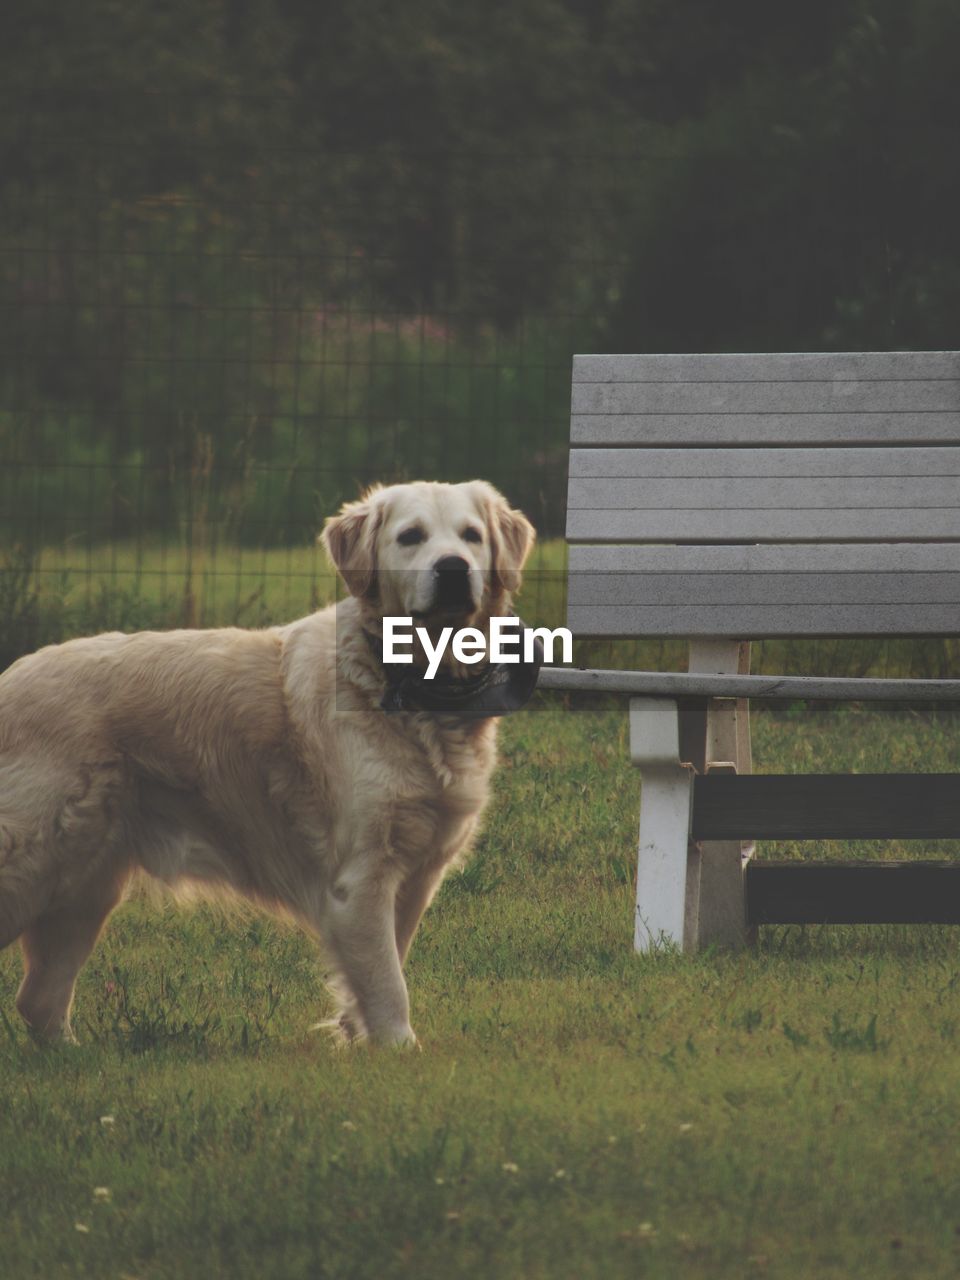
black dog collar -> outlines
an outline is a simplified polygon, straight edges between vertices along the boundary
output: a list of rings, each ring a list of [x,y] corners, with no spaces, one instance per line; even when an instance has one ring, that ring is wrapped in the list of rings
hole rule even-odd
[[[452,716],[465,721],[497,717],[519,710],[528,702],[536,687],[544,655],[541,639],[534,636],[533,661],[488,663],[476,676],[456,677],[443,674],[427,680],[425,673],[406,664],[388,663],[383,660],[381,639],[365,631],[365,635],[381,665],[387,682],[387,689],[380,705],[387,715],[418,711]],[[521,621],[518,633],[520,653],[524,653],[524,635],[529,629]]]

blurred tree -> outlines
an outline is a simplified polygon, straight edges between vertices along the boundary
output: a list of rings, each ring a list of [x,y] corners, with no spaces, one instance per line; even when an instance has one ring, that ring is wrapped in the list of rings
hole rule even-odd
[[[574,345],[649,351],[957,346],[960,309],[960,9],[955,0],[727,0],[492,0],[480,7],[444,0],[108,0],[6,0],[0,44],[0,292],[0,454],[126,465],[111,480],[114,530],[141,514],[161,524],[194,466],[198,440],[211,443],[210,509],[260,462],[257,539],[296,498],[305,524],[312,490],[298,473],[307,421],[323,475],[379,464],[388,440],[402,466],[448,469],[460,434],[467,468],[472,423],[490,424],[505,469],[522,459],[534,499],[556,513],[562,504],[567,359]]]
[[[608,331],[608,342],[641,350],[947,347],[958,345],[960,287],[955,232],[960,216],[960,11],[948,0],[866,0],[847,9],[847,23],[825,44],[811,48],[819,61],[753,59],[750,70],[713,101],[705,114],[680,123],[673,132],[679,161],[651,193],[649,214]]]

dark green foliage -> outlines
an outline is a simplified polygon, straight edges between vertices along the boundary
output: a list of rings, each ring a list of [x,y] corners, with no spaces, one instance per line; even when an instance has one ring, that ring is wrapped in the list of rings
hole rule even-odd
[[[550,534],[563,528],[570,355],[575,349],[696,350],[950,347],[958,344],[960,177],[956,146],[960,17],[951,0],[854,0],[798,6],[653,0],[528,0],[508,5],[270,0],[205,5],[11,0],[0,61],[7,110],[1,114],[0,287],[0,537],[37,545],[150,535],[181,541],[199,528],[247,546],[296,545],[311,537],[321,516],[372,478],[490,476]]]

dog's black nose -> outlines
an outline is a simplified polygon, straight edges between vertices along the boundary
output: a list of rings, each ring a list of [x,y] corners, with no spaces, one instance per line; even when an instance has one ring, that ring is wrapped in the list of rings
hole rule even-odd
[[[471,598],[469,578],[469,565],[463,557],[456,555],[441,557],[434,566],[434,574],[437,580],[437,605],[457,606],[469,603]]]
[[[437,575],[452,574],[466,574],[469,570],[469,566],[467,562],[463,557],[456,555],[450,555],[442,558],[435,564],[434,571]]]

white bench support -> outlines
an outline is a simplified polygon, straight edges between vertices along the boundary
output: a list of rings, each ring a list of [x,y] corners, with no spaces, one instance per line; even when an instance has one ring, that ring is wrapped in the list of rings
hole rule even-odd
[[[699,873],[699,851],[689,841],[694,768],[680,761],[678,704],[670,700],[634,698],[630,702],[630,757],[641,770],[642,794],[639,838],[637,896],[634,941],[636,951],[651,950],[665,942],[684,947],[687,935],[687,904],[698,899]]]
[[[635,950],[646,951],[668,940],[690,952],[711,944],[740,948],[752,939],[746,920],[744,869],[754,845],[734,840],[695,842],[690,839],[692,783],[695,772],[750,772],[749,712],[746,700],[712,700],[699,710],[683,709],[673,700],[633,698],[630,704],[631,757],[641,770],[643,788],[638,857]],[[693,640],[690,647],[690,671],[700,674],[747,674],[749,670],[749,643],[724,640]],[[681,753],[681,722],[684,742]]]

